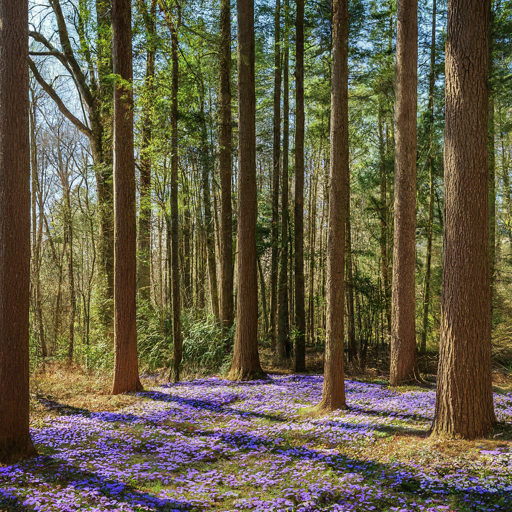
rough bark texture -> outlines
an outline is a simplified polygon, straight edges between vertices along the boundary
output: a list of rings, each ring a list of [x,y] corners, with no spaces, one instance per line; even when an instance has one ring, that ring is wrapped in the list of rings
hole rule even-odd
[[[297,0],[296,35],[296,69],[295,73],[296,83],[296,102],[295,111],[296,115],[295,148],[295,196],[294,217],[295,283],[295,328],[296,332],[295,341],[295,372],[302,372],[306,369],[305,346],[305,326],[306,322],[305,313],[304,282],[304,173],[304,134],[305,126],[304,103],[304,0]]]
[[[114,89],[114,211],[115,218],[114,251],[114,323],[115,361],[113,394],[143,390],[138,373],[136,317],[136,289],[137,285],[136,262],[136,220],[135,197],[135,169],[133,139],[133,95],[131,89],[118,83]],[[112,5],[113,37],[113,62],[114,72],[125,82],[132,83],[132,54],[131,7],[130,0],[113,0]]]
[[[349,32],[348,11],[348,0],[333,0],[333,49],[331,113],[330,187],[329,218],[327,256],[327,319],[323,396],[318,408],[322,410],[334,410],[346,407],[344,376],[344,271],[345,227],[347,210],[346,203],[348,197],[347,190],[347,183],[349,171],[348,122],[348,36]]]
[[[30,293],[30,174],[29,111],[29,82],[27,61],[28,55],[28,2],[19,0],[3,0],[0,4],[0,390],[0,463],[9,464],[36,454],[29,434],[29,315]]]
[[[255,231],[256,227],[257,205],[256,170],[255,102],[255,77],[254,0],[238,0],[237,5],[238,35],[238,74],[239,134],[238,199],[238,285],[236,335],[232,364],[229,378],[233,380],[245,380],[264,377],[265,375],[260,365],[258,349],[258,293]]]
[[[280,36],[280,0],[276,0],[274,19],[274,87],[273,110],[273,161],[272,184],[272,219],[271,236],[272,240],[271,261],[271,308],[270,315],[271,345],[275,349],[278,335],[276,321],[276,315],[278,300],[278,264],[279,230],[278,226],[279,220],[279,194],[281,143],[281,59]]]
[[[220,71],[219,104],[219,170],[221,186],[221,234],[220,238],[221,244],[221,318],[225,327],[231,327],[234,320],[233,289],[233,268],[232,207],[232,140],[231,117],[231,102],[232,96],[230,84],[231,70],[231,17],[230,0],[220,0],[220,44],[219,49]]]
[[[432,429],[434,435],[445,437],[460,437],[470,439],[486,435],[491,431],[495,422],[492,391],[491,368],[491,314],[489,260],[488,173],[487,164],[487,126],[488,104],[487,96],[489,0],[451,0],[448,5],[448,16],[445,71],[446,117],[444,161],[445,171],[445,215],[440,353],[435,416]]]
[[[397,14],[396,78],[395,135],[395,195],[394,218],[394,245],[392,299],[392,326],[390,384],[394,386],[413,380],[417,375],[417,357],[415,323],[415,244],[416,172],[417,144],[416,133],[417,91],[417,43],[418,35],[417,12],[417,0],[399,0]]]

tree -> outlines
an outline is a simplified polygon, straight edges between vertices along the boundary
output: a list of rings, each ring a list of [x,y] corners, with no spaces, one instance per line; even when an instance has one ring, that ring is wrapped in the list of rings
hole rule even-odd
[[[297,0],[296,39],[296,121],[295,144],[295,195],[294,216],[295,232],[294,230],[295,268],[295,328],[297,332],[295,339],[295,371],[300,372],[305,371],[306,367],[305,348],[305,310],[304,287],[304,135],[305,125],[304,102],[304,0]]]
[[[28,54],[28,1],[6,0],[0,4],[0,389],[0,463],[9,464],[36,454],[29,432],[29,314],[30,292],[30,165],[29,120],[29,80],[27,64]]]
[[[430,68],[429,79],[429,95],[428,106],[429,116],[428,149],[427,164],[429,171],[429,212],[427,230],[427,244],[426,267],[424,281],[423,308],[423,320],[420,347],[420,352],[426,353],[426,342],[428,326],[428,320],[430,300],[430,289],[432,258],[432,244],[433,232],[434,210],[434,162],[433,153],[434,123],[434,106],[436,53],[435,49],[436,39],[436,27],[437,5],[436,0],[433,1],[431,44]]]
[[[50,6],[55,14],[60,50],[40,32],[30,30],[29,34],[45,51],[30,52],[30,56],[54,56],[71,76],[75,84],[84,109],[88,114],[89,124],[83,122],[70,111],[52,84],[45,81],[31,57],[28,61],[32,74],[46,94],[53,100],[61,113],[82,133],[89,139],[96,177],[98,202],[99,228],[99,253],[103,299],[102,308],[103,324],[110,334],[112,325],[112,312],[111,305],[113,297],[114,275],[114,249],[112,165],[112,150],[110,136],[111,117],[109,112],[112,99],[112,92],[110,75],[112,71],[112,55],[110,49],[111,15],[111,0],[96,0],[97,30],[96,37],[97,47],[93,50],[89,44],[90,38],[84,31],[84,11],[80,11],[77,27],[80,45],[78,51],[74,50],[72,44],[74,38],[70,35],[66,22],[66,17],[59,0],[50,0]],[[86,63],[86,71],[81,68],[80,63]],[[92,58],[96,53],[97,59]]]
[[[140,168],[140,195],[138,247],[138,287],[141,299],[150,300],[150,268],[151,248],[150,243],[151,221],[151,160],[150,149],[152,140],[153,124],[152,120],[155,97],[155,88],[154,84],[155,74],[156,42],[156,12],[157,0],[151,0],[149,8],[145,5],[145,0],[138,0],[138,5],[143,18],[147,36],[145,87],[145,100],[142,129]]]
[[[348,120],[348,37],[349,33],[348,0],[333,0],[332,43],[333,52],[332,69],[331,116],[330,141],[330,190],[327,256],[327,317],[323,396],[319,406],[320,410],[330,411],[346,407],[343,364],[344,350],[344,298],[345,232],[348,194],[347,190],[349,171]]]
[[[289,0],[285,0],[285,23],[283,63],[283,136],[281,200],[281,246],[278,291],[278,327],[277,352],[279,359],[283,360],[290,349],[289,330],[290,332],[289,319],[290,314],[289,307],[288,267],[289,261],[289,166],[288,160],[289,152],[289,32]],[[274,146],[276,143],[276,131],[274,131]]]
[[[169,378],[175,382],[179,382],[182,357],[181,307],[180,275],[179,264],[178,188],[178,88],[179,84],[178,33],[181,21],[181,7],[177,3],[177,21],[173,22],[165,0],[160,0],[160,4],[164,14],[166,23],[171,36],[172,83],[171,90],[171,177],[170,181],[171,195],[170,199],[171,247],[171,257],[170,266],[173,319],[173,355],[171,372]]]
[[[289,34],[290,30],[289,13],[289,0],[285,0],[284,9],[285,18],[284,23],[284,33],[281,43],[284,47],[282,68],[283,80],[283,129],[282,152],[282,194],[281,198],[282,204],[281,251],[281,263],[279,285],[279,306],[277,352],[278,360],[283,363],[290,356],[292,348],[289,337],[289,323],[291,314],[288,307],[289,293],[287,284],[288,274],[288,250],[291,237],[288,232],[289,226],[289,218],[288,203],[289,187],[288,182],[289,160],[290,109],[289,104]],[[283,183],[286,178],[287,184]]]
[[[410,381],[417,377],[417,357],[415,323],[415,259],[416,197],[416,173],[417,143],[416,137],[417,109],[417,41],[418,37],[417,14],[417,0],[399,0],[397,14],[396,77],[395,136],[395,195],[394,218],[394,252],[393,263],[391,356],[390,385],[395,386]]]
[[[440,357],[436,398],[436,407],[432,433],[439,436],[471,439],[489,434],[495,422],[492,391],[491,366],[491,308],[489,258],[489,225],[487,147],[488,92],[486,83],[488,74],[488,38],[489,0],[450,0],[448,7],[445,72],[446,113],[444,161],[445,173],[445,212]]]
[[[279,191],[280,169],[281,145],[281,52],[280,29],[281,24],[280,7],[280,0],[276,0],[274,19],[274,87],[273,110],[273,151],[272,174],[272,220],[271,235],[272,239],[271,260],[271,294],[270,327],[272,348],[276,349],[277,338],[276,313],[278,302],[278,265],[279,229],[278,225],[279,219]]]
[[[204,85],[201,83],[201,110],[199,115],[201,120],[201,132],[202,150],[201,154],[202,160],[202,182],[204,210],[205,229],[208,267],[212,312],[217,319],[220,319],[219,301],[218,292],[215,245],[214,220],[212,215],[210,187],[210,161],[208,139],[207,127],[204,103]]]
[[[254,0],[238,0],[237,5],[238,35],[238,73],[239,137],[238,194],[238,289],[236,334],[232,364],[229,376],[230,380],[249,380],[265,376],[260,364],[258,349],[258,295],[256,251],[256,228],[257,206],[256,171],[255,96],[255,71]]]
[[[115,359],[113,394],[138,391],[142,390],[138,372],[136,313],[137,270],[136,261],[136,221],[135,198],[135,171],[133,134],[132,54],[131,5],[130,0],[112,0],[113,42],[113,61],[114,73],[119,77],[114,89],[114,211],[115,233],[114,262],[114,325]]]
[[[233,292],[233,268],[232,211],[231,183],[232,179],[232,141],[231,118],[231,101],[232,97],[230,84],[231,74],[231,18],[230,0],[221,0],[220,9],[220,33],[221,31],[219,50],[220,71],[219,88],[219,170],[221,186],[221,235],[220,239],[221,247],[221,318],[225,327],[231,327],[234,319]]]

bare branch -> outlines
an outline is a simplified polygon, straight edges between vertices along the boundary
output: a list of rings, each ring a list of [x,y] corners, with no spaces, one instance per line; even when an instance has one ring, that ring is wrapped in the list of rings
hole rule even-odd
[[[92,135],[92,131],[75,116],[70,112],[51,85],[46,82],[39,72],[34,62],[29,57],[28,61],[29,67],[38,83],[56,104],[59,109],[59,111],[83,133],[90,138]]]

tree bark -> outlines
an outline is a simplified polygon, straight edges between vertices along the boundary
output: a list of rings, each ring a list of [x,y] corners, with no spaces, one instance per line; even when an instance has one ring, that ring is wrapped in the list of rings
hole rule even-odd
[[[28,1],[5,0],[0,3],[0,390],[0,463],[11,464],[36,454],[29,432],[29,317],[30,295],[30,171],[29,112],[29,80],[27,63],[28,55]]]
[[[180,7],[178,3],[178,20],[175,26],[170,24],[172,51],[172,91],[171,134],[171,205],[171,251],[172,262],[171,266],[172,280],[173,337],[173,360],[170,377],[174,383],[179,381],[182,358],[181,306],[179,262],[179,230],[178,221],[179,217],[178,206],[178,88],[179,72],[178,49],[178,33],[181,15]]]
[[[238,79],[239,130],[238,200],[238,283],[236,336],[232,364],[229,376],[230,380],[247,380],[265,377],[259,361],[258,344],[258,293],[256,251],[257,190],[256,185],[255,83],[254,0],[237,0],[238,40]]]
[[[115,359],[114,378],[112,394],[141,391],[142,387],[138,373],[136,310],[137,275],[136,262],[136,237],[135,170],[133,138],[133,95],[131,87],[132,79],[132,50],[131,5],[130,0],[112,0],[113,42],[113,64],[114,72],[124,82],[115,84],[114,91],[114,209],[115,234],[114,261],[114,327]],[[126,81],[131,85],[125,86]]]
[[[417,43],[418,35],[417,12],[417,0],[399,0],[397,14],[396,79],[395,132],[395,194],[394,217],[394,254],[393,261],[391,354],[390,385],[396,386],[418,378],[415,321],[415,281],[416,173],[417,143],[416,131],[417,93]]]
[[[348,0],[333,0],[332,42],[333,50],[330,135],[331,140],[330,159],[330,191],[327,260],[327,321],[323,393],[322,400],[318,406],[320,410],[330,411],[346,407],[344,380],[344,306],[345,229],[347,210],[347,182],[349,174],[348,119],[348,41],[349,29]]]
[[[232,98],[230,82],[231,78],[231,17],[230,0],[220,0],[220,41],[219,50],[220,72],[219,101],[219,170],[221,186],[221,308],[221,318],[224,326],[228,328],[232,326],[234,319],[233,290],[233,242],[232,225],[233,221],[232,210],[232,140],[231,117],[231,102]]]
[[[435,416],[432,428],[433,435],[444,437],[473,439],[487,434],[492,430],[495,420],[492,391],[491,364],[491,309],[489,263],[489,217],[488,194],[487,137],[488,102],[487,96],[489,0],[449,0],[448,11],[445,70],[446,119],[444,159],[445,177],[445,212],[440,352]]]
[[[304,0],[297,0],[296,35],[296,69],[295,73],[296,83],[296,102],[295,161],[294,233],[295,257],[295,326],[296,334],[295,341],[295,372],[304,372],[306,368],[305,325],[304,272],[304,170],[304,132],[305,128],[304,105]]]

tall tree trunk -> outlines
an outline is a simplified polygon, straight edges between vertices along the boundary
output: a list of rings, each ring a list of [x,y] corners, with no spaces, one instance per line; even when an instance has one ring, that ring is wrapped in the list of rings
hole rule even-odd
[[[201,100],[201,115],[202,161],[202,187],[204,208],[207,254],[212,312],[217,319],[220,319],[218,288],[215,249],[215,242],[214,223],[211,208],[210,177],[210,160],[207,135],[206,117],[204,110],[204,100]]]
[[[436,436],[472,439],[489,434],[496,420],[493,405],[491,367],[491,309],[489,263],[489,225],[487,143],[488,100],[487,96],[489,0],[449,0],[448,10],[445,71],[446,77],[446,115],[444,160],[445,176],[445,210],[440,352],[435,414],[432,431]]]
[[[238,40],[238,75],[239,135],[238,196],[238,283],[236,336],[232,364],[229,376],[230,380],[249,380],[265,376],[260,364],[258,349],[258,294],[256,254],[256,234],[257,202],[256,173],[255,94],[255,67],[254,8],[254,0],[237,0]]]
[[[429,83],[429,124],[427,165],[429,169],[429,213],[427,229],[427,243],[426,266],[424,281],[423,306],[423,319],[420,349],[421,354],[426,352],[426,341],[428,329],[428,319],[430,300],[430,289],[431,271],[432,249],[433,226],[434,204],[434,164],[433,153],[434,121],[434,113],[435,75],[436,55],[435,51],[436,39],[436,18],[437,14],[436,9],[436,0],[433,0],[432,28],[431,45],[431,53]]]
[[[136,314],[136,292],[137,288],[136,247],[135,169],[133,139],[133,94],[131,88],[117,82],[114,88],[114,177],[115,243],[114,258],[115,262],[114,291],[114,325],[115,359],[114,378],[112,394],[118,394],[143,390],[138,373]],[[124,82],[132,83],[132,50],[131,5],[130,0],[112,0],[113,44],[113,64],[114,72]]]
[[[138,289],[140,297],[148,302],[150,298],[150,263],[151,203],[151,160],[150,149],[152,141],[152,120],[155,90],[154,92],[156,44],[155,24],[156,0],[151,0],[149,11],[146,7],[145,0],[139,0],[139,9],[142,13],[145,25],[147,42],[146,57],[146,65],[144,107],[142,130],[142,137],[140,153],[140,194],[139,217],[138,250]]]
[[[288,283],[288,260],[289,244],[291,239],[288,231],[290,227],[289,222],[288,198],[289,192],[288,176],[289,168],[289,0],[285,0],[285,30],[282,44],[284,45],[283,60],[283,132],[282,165],[283,171],[282,198],[282,228],[281,241],[282,245],[281,254],[281,265],[283,266],[280,271],[279,306],[280,315],[287,315],[286,318],[282,316],[278,319],[278,325],[277,354],[279,361],[283,362],[291,350],[291,344],[289,335],[290,315],[293,320],[293,308],[289,311],[288,301],[294,287],[285,286],[281,290],[286,273],[286,280]],[[279,332],[279,322],[281,322],[281,327]],[[283,209],[286,204],[286,211]],[[284,182],[286,176],[286,186]]]
[[[330,187],[329,220],[327,255],[327,322],[323,394],[319,409],[329,411],[346,407],[344,380],[344,305],[345,230],[347,209],[347,182],[349,175],[348,118],[348,40],[349,32],[348,9],[348,0],[333,0],[332,42],[333,48],[331,106],[331,114]]]
[[[178,200],[178,81],[179,77],[178,46],[178,32],[181,19],[181,14],[179,4],[178,6],[178,20],[175,26],[170,25],[171,33],[172,55],[172,96],[171,127],[171,198],[170,202],[171,218],[171,241],[172,263],[171,267],[172,279],[173,337],[173,365],[171,369],[170,379],[174,382],[180,381],[180,371],[182,359],[181,305],[179,263],[179,251]]]
[[[295,372],[303,372],[306,368],[305,329],[304,271],[304,166],[304,132],[305,128],[304,107],[304,0],[297,0],[296,33],[296,69],[295,73],[296,83],[296,100],[295,165],[294,241],[295,251],[295,327],[296,331],[295,344]]]
[[[225,327],[229,328],[233,324],[234,318],[233,291],[233,266],[232,199],[231,195],[232,183],[232,140],[231,117],[231,101],[232,97],[230,84],[231,74],[231,17],[230,0],[220,0],[220,41],[219,50],[220,72],[219,103],[219,170],[221,186],[221,308],[221,318]]]
[[[275,351],[278,335],[276,321],[276,314],[278,307],[278,266],[279,228],[278,230],[279,216],[279,194],[281,139],[281,55],[280,26],[281,22],[280,15],[280,0],[276,0],[274,20],[274,87],[273,110],[273,159],[272,182],[272,216],[271,239],[272,243],[271,256],[271,299],[270,322],[271,345]]]
[[[417,141],[416,133],[417,89],[417,36],[418,32],[417,15],[417,0],[399,0],[397,15],[395,137],[395,194],[393,278],[392,289],[392,326],[390,384],[396,386],[419,377],[417,367],[417,356],[415,322],[415,281],[416,175]]]
[[[28,56],[28,2],[19,0],[3,0],[0,6],[0,191],[0,282],[0,463],[11,464],[19,460],[36,454],[29,432],[29,323],[30,289],[30,155],[29,128],[29,82],[27,62]]]

